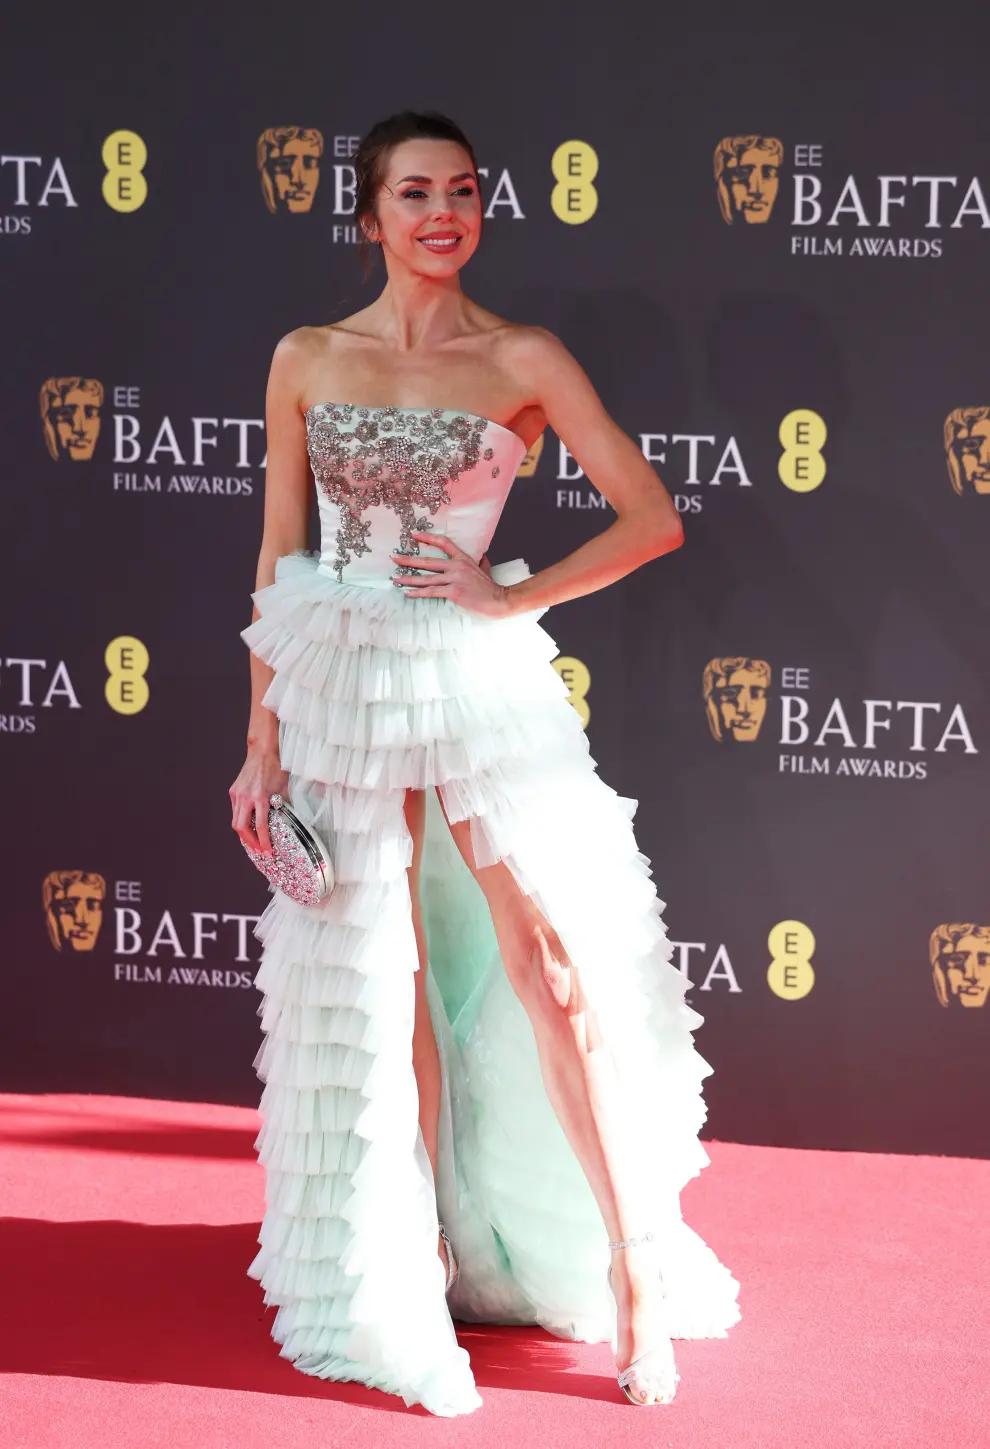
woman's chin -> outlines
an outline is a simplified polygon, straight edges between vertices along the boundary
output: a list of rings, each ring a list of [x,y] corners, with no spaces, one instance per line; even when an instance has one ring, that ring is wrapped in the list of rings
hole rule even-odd
[[[446,279],[456,275],[473,253],[474,247],[462,240],[456,247],[446,252],[437,252],[431,251],[420,243],[414,243],[411,253],[405,258],[412,271],[422,276],[438,280]]]

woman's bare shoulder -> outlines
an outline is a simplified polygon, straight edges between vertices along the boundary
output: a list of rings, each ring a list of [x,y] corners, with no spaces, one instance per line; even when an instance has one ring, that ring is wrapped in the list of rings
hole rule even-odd
[[[301,326],[282,336],[275,347],[272,364],[273,370],[285,372],[308,364],[326,348],[326,341],[324,335],[327,329],[317,326]]]
[[[362,312],[353,316],[331,324],[301,326],[284,335],[276,345],[272,363],[272,374],[304,385],[310,374],[325,372],[327,366],[333,364],[333,359],[360,342],[361,335],[366,335],[361,326]]]
[[[276,355],[288,358],[308,358],[326,351],[332,344],[333,325],[304,325],[294,329],[281,337],[275,349]]]
[[[555,334],[542,326],[503,321],[500,327],[492,331],[491,342],[500,367],[521,379],[535,379],[550,369],[558,367],[572,356]]]
[[[546,329],[504,317],[488,309],[473,301],[468,300],[469,314],[475,332],[482,335],[493,345],[512,347],[525,346],[527,339],[535,339],[542,335],[548,337],[552,335]]]

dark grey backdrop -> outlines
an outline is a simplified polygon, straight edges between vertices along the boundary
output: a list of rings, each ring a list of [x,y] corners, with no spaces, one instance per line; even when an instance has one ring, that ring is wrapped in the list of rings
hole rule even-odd
[[[621,425],[667,456],[659,471],[685,511],[687,546],[606,592],[553,610],[545,621],[562,651],[590,669],[591,748],[608,783],[641,801],[636,823],[705,1024],[697,1044],[717,1070],[708,1087],[712,1136],[780,1144],[981,1154],[990,1146],[989,1007],[939,1004],[929,963],[929,933],[947,922],[990,926],[985,838],[988,777],[986,546],[990,498],[949,486],[942,425],[952,409],[990,404],[984,331],[990,296],[990,166],[985,88],[965,64],[990,44],[986,11],[929,6],[929,19],[772,21],[751,8],[705,6],[705,23],[629,5],[576,10],[537,0],[523,7],[267,8],[205,7],[195,24],[168,13],[109,21],[54,2],[5,47],[1,155],[0,179],[5,379],[0,397],[6,550],[1,578],[0,743],[6,827],[0,1086],[255,1101],[257,941],[237,937],[267,897],[230,831],[226,791],[241,762],[249,687],[243,643],[263,511],[262,433],[223,419],[261,420],[270,352],[286,330],[339,317],[365,300],[342,194],[349,143],[384,112],[407,105],[447,109],[472,135],[496,205],[465,283],[476,298],[507,316],[552,327],[578,355]],[[587,481],[564,481],[557,440],[549,435],[534,477],[517,480],[491,554],[547,565],[604,524]],[[774,136],[784,144],[776,203],[766,224],[723,221],[711,161],[721,137]],[[282,124],[318,128],[324,139],[319,188],[308,214],[269,213],[254,159],[259,134]],[[701,695],[704,664],[732,655],[768,661],[773,679],[758,739],[713,739]],[[100,433],[91,459],[48,456],[37,395],[47,378],[101,381]],[[780,482],[778,426],[794,408],[817,412],[828,428],[822,486],[799,494]],[[573,139],[595,148],[599,207],[586,223],[564,224],[551,209],[552,153]],[[146,201],[125,214],[103,200],[101,146],[122,128],[146,143]],[[768,932],[789,919],[814,933],[814,988],[796,1000],[770,990]],[[147,706],[124,715],[107,704],[105,648],[124,635],[149,651]],[[41,889],[50,872],[101,876],[55,887],[84,895],[76,939],[50,944]],[[820,181],[821,222],[794,224],[798,174]],[[808,705],[809,739],[782,743],[784,695]],[[141,461],[115,461],[115,430],[132,431],[139,421]],[[865,699],[892,725],[865,748]],[[730,438],[745,469],[710,481]],[[814,744],[835,698],[849,727]],[[929,703],[919,751],[903,703]],[[881,223],[881,178],[907,202]],[[850,174],[861,202],[828,223]],[[166,416],[178,451],[147,455]],[[219,442],[195,462],[193,417]],[[938,226],[929,225],[930,176],[941,176]]]

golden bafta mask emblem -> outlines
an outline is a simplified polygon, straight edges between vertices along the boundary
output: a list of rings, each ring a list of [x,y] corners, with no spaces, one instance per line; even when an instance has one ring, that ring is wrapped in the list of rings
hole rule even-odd
[[[941,1005],[950,1009],[984,1007],[990,992],[990,927],[966,922],[939,925],[930,936],[930,955],[935,991]]]
[[[544,447],[544,437],[542,433],[529,448],[519,466],[516,477],[527,478],[534,476],[538,464]]]
[[[949,474],[953,489],[959,495],[969,492],[980,494],[990,494],[990,406],[956,409],[947,416],[944,427],[944,440]]]
[[[47,379],[40,389],[39,402],[45,440],[50,456],[56,460],[66,457],[74,461],[91,460],[99,434],[101,423],[100,410],[104,400],[104,389],[99,380],[76,376],[72,377],[54,377]]]
[[[320,164],[324,148],[323,136],[318,129],[299,127],[274,127],[264,131],[257,142],[257,160],[263,196],[270,212],[304,213],[310,211],[320,179]]]
[[[106,882],[100,874],[79,870],[51,871],[43,880],[43,903],[49,939],[55,950],[62,951],[67,947],[73,952],[87,952],[93,950],[101,928],[106,890]]]
[[[727,657],[710,660],[704,671],[703,694],[709,726],[713,737],[718,741],[750,742],[757,738],[766,713],[768,692],[771,684],[771,667],[766,661],[744,657]]]
[[[754,134],[724,137],[716,146],[714,154],[714,172],[720,209],[724,221],[730,225],[740,216],[746,224],[762,224],[768,221],[778,195],[780,170],[784,155],[783,143],[775,137]]]

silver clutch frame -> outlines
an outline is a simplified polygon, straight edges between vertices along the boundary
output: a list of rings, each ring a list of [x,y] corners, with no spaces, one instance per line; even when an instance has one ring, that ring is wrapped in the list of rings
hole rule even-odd
[[[327,894],[334,884],[334,870],[328,851],[321,840],[305,825],[287,802],[279,795],[270,798],[270,806],[280,812],[306,852],[314,867],[323,875],[323,895]]]
[[[318,896],[321,900],[327,896],[335,884],[335,874],[329,853],[321,840],[301,820],[289,804],[278,793],[269,796],[269,821],[274,811],[280,815],[285,825],[295,838],[311,866],[321,887]],[[275,859],[245,845],[245,850],[258,870],[271,881],[267,862]]]

